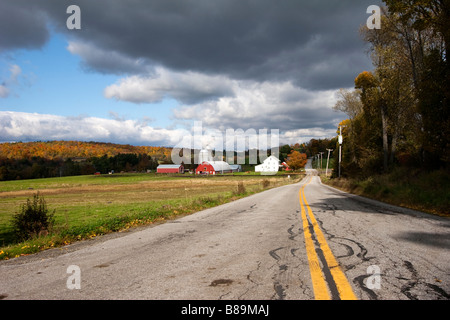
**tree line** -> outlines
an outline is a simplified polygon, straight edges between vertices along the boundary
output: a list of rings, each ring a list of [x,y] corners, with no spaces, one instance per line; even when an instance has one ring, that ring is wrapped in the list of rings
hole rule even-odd
[[[450,2],[445,0],[411,0],[403,1],[385,0],[386,6],[383,10],[381,29],[369,30],[365,25],[360,30],[363,40],[368,44],[374,70],[361,72],[356,78],[354,90],[340,90],[339,99],[334,108],[347,114],[349,118],[340,124],[344,140],[342,166],[344,173],[351,174],[369,175],[375,172],[388,172],[397,166],[407,166],[431,169],[448,169],[450,158],[450,123],[449,119],[450,83],[450,62],[447,55],[450,48]]]
[[[169,161],[172,148],[163,147],[141,146],[137,146],[120,144],[96,142],[72,141],[38,141],[34,142],[26,142],[0,143],[0,156],[11,159],[23,159],[37,157],[52,160],[54,159],[83,158],[101,157],[105,155],[111,157],[120,154],[145,154],[162,161]]]
[[[296,170],[304,168],[307,162],[307,158],[313,158],[322,152],[324,159],[327,155],[329,150],[335,151],[337,142],[337,137],[333,138],[317,139],[312,139],[306,143],[302,143],[288,144],[280,146],[279,154],[279,158],[281,162],[286,162],[292,170]]]
[[[146,154],[120,154],[110,157],[106,155],[75,161],[71,158],[64,159],[60,158],[56,159],[48,159],[40,157],[31,157],[20,159],[11,159],[0,156],[0,181],[27,179],[33,179],[55,177],[83,175],[93,174],[97,172],[104,174],[111,172],[145,172],[148,170],[156,170],[158,165],[158,161]]]
[[[160,153],[153,157],[146,153],[130,153],[129,146],[124,146],[112,144],[103,144],[79,142],[53,142],[10,143],[0,144],[0,181],[83,175],[89,175],[98,172],[105,174],[111,172],[144,172],[148,170],[155,170],[160,162],[170,163],[170,160],[163,160],[169,158]],[[336,138],[331,139],[313,139],[306,143],[280,146],[279,156],[281,161],[286,161],[294,169],[299,169],[304,167],[307,158],[327,149],[335,144]],[[101,151],[106,153],[100,156],[82,157],[80,155],[86,154],[86,146],[89,150],[94,146],[99,146],[99,150],[93,151],[97,155]],[[246,164],[249,165],[249,151],[247,150],[245,156]],[[184,165],[188,169],[195,169],[197,165]],[[128,153],[111,154],[124,151]],[[68,154],[64,154],[64,150],[69,150]],[[237,152],[234,159],[237,164]],[[170,150],[168,147],[163,150]]]
[[[103,173],[129,171],[143,172],[147,170],[155,170],[159,162],[169,162],[172,148],[144,146],[136,146],[110,143],[75,141],[37,141],[31,142],[0,143],[0,181],[5,180],[28,179],[95,174],[97,172]]]

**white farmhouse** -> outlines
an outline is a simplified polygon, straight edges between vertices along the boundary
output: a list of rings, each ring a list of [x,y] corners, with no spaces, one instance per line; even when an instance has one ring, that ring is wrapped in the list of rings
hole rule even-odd
[[[262,164],[255,166],[255,172],[260,172],[264,174],[275,174],[278,172],[280,164],[280,160],[274,156],[270,156],[264,160]]]

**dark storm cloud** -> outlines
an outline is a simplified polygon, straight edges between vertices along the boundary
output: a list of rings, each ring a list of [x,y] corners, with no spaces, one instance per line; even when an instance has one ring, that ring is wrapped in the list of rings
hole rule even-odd
[[[236,0],[206,0],[98,1],[79,0],[69,3],[79,5],[82,12],[82,30],[67,30],[66,25],[68,2],[51,0],[41,0],[34,16],[24,11],[30,1],[7,2],[6,10],[1,10],[5,19],[9,19],[9,12],[18,15],[22,14],[27,24],[15,23],[2,42],[0,47],[13,48],[20,46],[36,46],[43,43],[48,36],[42,16],[49,16],[56,30],[69,34],[74,41],[97,49],[79,53],[88,68],[103,72],[136,74],[137,70],[148,70],[156,64],[178,71],[193,71],[208,74],[222,74],[231,78],[261,81],[283,81],[290,80],[297,85],[309,89],[333,89],[351,85],[355,76],[370,65],[364,54],[363,44],[358,35],[358,28],[368,17],[366,10],[369,5],[379,2],[374,0],[321,0],[313,1],[285,0],[281,1],[267,0],[250,1]],[[35,30],[37,34],[30,34],[29,29]]]
[[[49,38],[49,33],[47,29],[47,18],[44,12],[36,9],[36,5],[29,1],[30,5],[24,5],[24,2],[20,1],[16,1],[0,0],[0,53],[4,51],[23,48],[30,49],[39,48],[46,43]]]
[[[294,143],[306,139],[336,135],[336,125],[346,116],[330,109],[336,103],[335,90],[341,88],[352,87],[354,79],[359,73],[372,68],[358,30],[370,16],[365,12],[370,5],[382,5],[378,0],[147,0],[118,1],[63,0],[0,0],[0,52],[24,48],[40,48],[48,41],[51,31],[65,34],[68,42],[67,51],[80,57],[82,66],[85,70],[122,76],[114,83],[106,87],[103,94],[107,98],[136,103],[152,104],[170,97],[180,103],[172,112],[172,120],[179,125],[201,120],[205,127],[223,129],[228,128],[278,128],[285,140]],[[24,136],[34,140],[41,136],[65,139],[65,133],[77,139],[119,141],[136,141],[174,145],[184,135],[176,130],[159,130],[134,121],[88,118],[77,121],[58,116],[21,114],[17,113],[0,114],[0,119],[10,117],[2,134],[10,140],[19,140]],[[67,30],[67,7],[74,4],[81,8],[81,30]],[[9,96],[9,87],[0,85],[0,96]],[[43,126],[44,120],[51,121],[52,125]]]

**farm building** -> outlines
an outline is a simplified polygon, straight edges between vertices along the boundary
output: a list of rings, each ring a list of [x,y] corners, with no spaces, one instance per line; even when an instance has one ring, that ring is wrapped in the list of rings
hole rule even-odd
[[[230,166],[232,170],[232,172],[242,172],[242,166],[240,165],[230,165]]]
[[[279,159],[274,156],[271,156],[266,159],[265,159],[261,165],[255,166],[255,172],[270,173],[275,173],[279,171],[280,161]]]
[[[159,165],[157,168],[157,173],[184,173],[184,166],[182,165]]]
[[[228,163],[223,161],[205,161],[199,165],[196,169],[196,174],[213,174],[211,175],[226,173],[231,173],[232,169]]]
[[[202,149],[199,153],[198,159],[198,163],[201,164],[206,161],[213,161],[212,151],[208,146],[206,149]]]
[[[291,171],[290,167],[289,166],[286,162],[283,162],[280,166],[281,169],[285,171]]]

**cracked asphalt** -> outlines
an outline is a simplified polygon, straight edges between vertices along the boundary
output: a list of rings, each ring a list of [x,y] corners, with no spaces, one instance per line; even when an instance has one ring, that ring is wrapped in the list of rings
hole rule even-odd
[[[0,262],[0,296],[4,299],[114,299],[215,300],[219,299],[232,300],[307,300],[315,298],[311,277],[311,267],[306,250],[299,198],[299,189],[311,178],[304,190],[305,196],[330,249],[348,281],[357,299],[365,300],[376,299],[381,300],[450,299],[450,219],[396,207],[348,194],[323,185],[313,170],[308,170],[309,176],[300,183],[269,190],[243,199],[162,224],[107,236],[28,256]],[[79,289],[69,289],[67,283],[72,274],[66,272],[71,264],[79,267]],[[325,279],[329,287],[333,287],[331,276]],[[324,261],[316,268],[327,269]],[[319,245],[316,240],[316,250],[320,254]],[[332,299],[340,299],[335,293]]]

